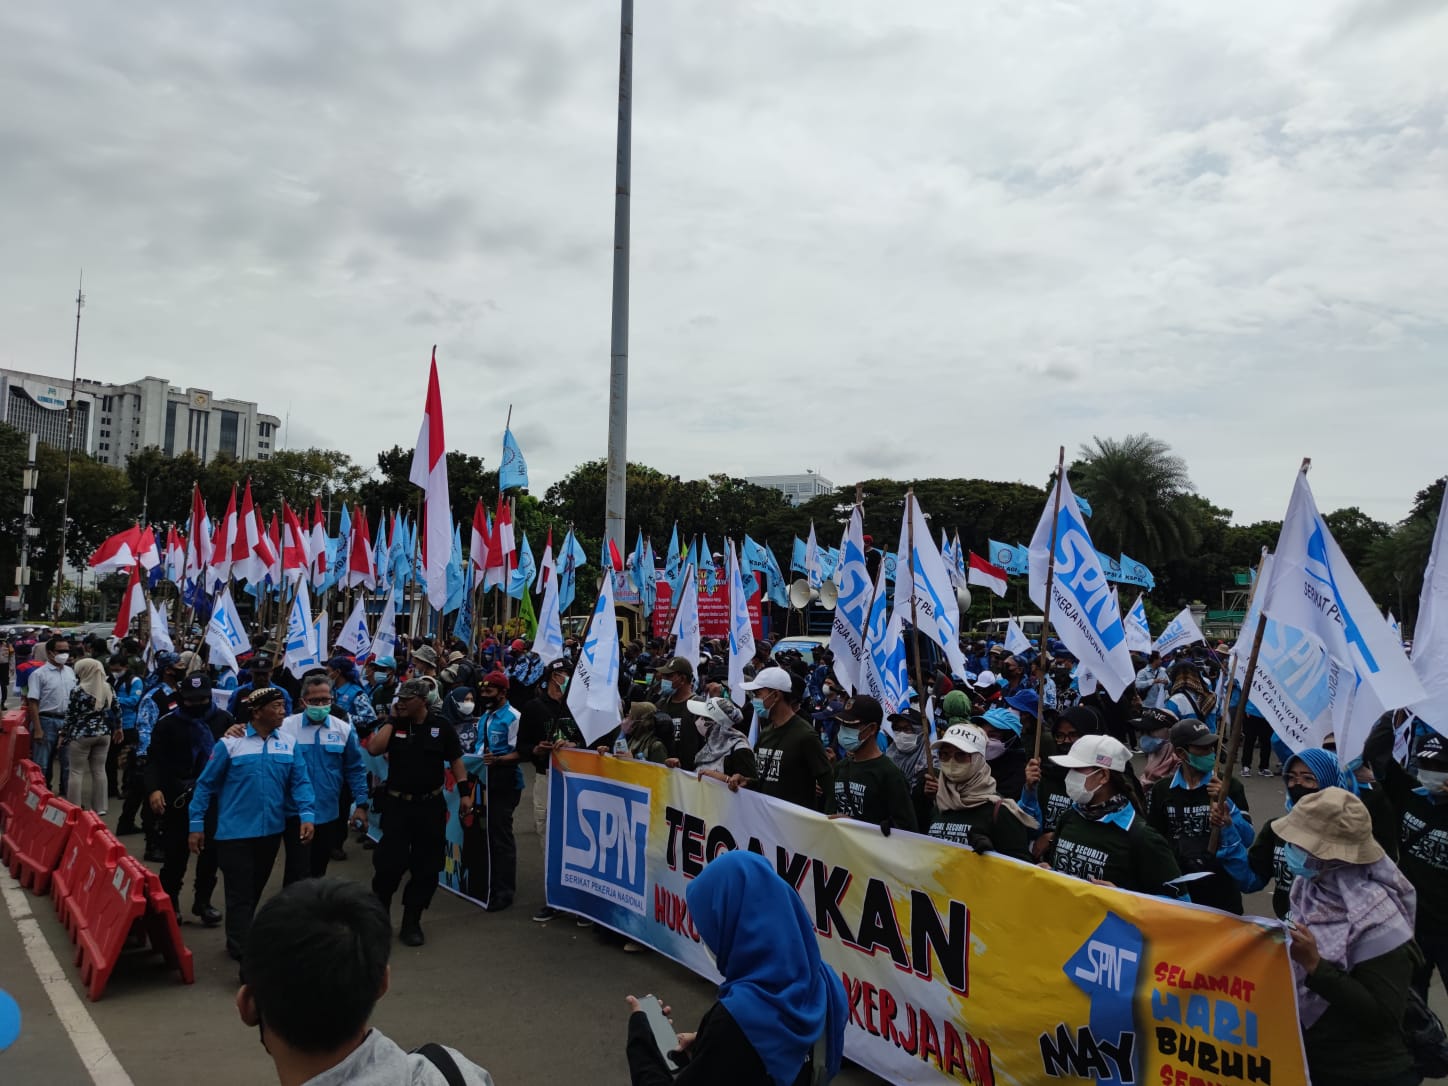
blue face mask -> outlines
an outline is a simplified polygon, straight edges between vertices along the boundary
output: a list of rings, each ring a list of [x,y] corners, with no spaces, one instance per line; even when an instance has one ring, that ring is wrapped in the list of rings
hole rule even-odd
[[[848,753],[853,753],[861,746],[860,731],[859,727],[849,727],[841,725],[837,730],[836,740],[841,749]]]
[[[667,678],[660,679],[660,694],[667,695],[672,693],[674,689],[674,685],[671,679]]]
[[[751,706],[757,717],[763,720],[768,718],[768,710],[761,698],[755,697],[750,700]]]
[[[1310,866],[1311,857],[1306,851],[1291,843],[1284,843],[1283,852],[1283,858],[1286,868],[1295,878],[1310,879],[1316,877],[1320,872],[1314,867]]]
[[[1166,743],[1166,739],[1161,737],[1145,736],[1141,736],[1139,740],[1140,748],[1144,754],[1152,754],[1161,749]]]

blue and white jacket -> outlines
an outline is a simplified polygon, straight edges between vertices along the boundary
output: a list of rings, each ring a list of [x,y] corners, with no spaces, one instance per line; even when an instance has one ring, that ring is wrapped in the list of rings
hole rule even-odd
[[[315,800],[304,758],[296,754],[294,739],[279,730],[264,738],[249,724],[243,737],[224,737],[217,742],[195,787],[189,809],[190,832],[203,832],[206,813],[214,800],[219,804],[216,840],[226,840],[267,836],[282,833],[288,810],[296,810],[302,822],[314,822]]]
[[[302,712],[285,717],[277,732],[290,738],[305,765],[313,793],[315,810],[318,814],[317,824],[336,821],[340,798],[344,780],[350,790],[353,806],[369,803],[365,768],[359,742],[352,724],[334,715],[321,724],[312,724]],[[294,799],[289,796],[286,812],[288,817],[298,816]]]
[[[483,711],[477,722],[478,736],[476,754],[506,755],[516,751],[520,717],[519,711],[505,701],[500,707]],[[510,765],[494,766],[492,772],[499,773],[511,769],[513,777],[512,787],[520,791],[525,787],[520,762]],[[505,788],[506,784],[499,782],[498,787]]]

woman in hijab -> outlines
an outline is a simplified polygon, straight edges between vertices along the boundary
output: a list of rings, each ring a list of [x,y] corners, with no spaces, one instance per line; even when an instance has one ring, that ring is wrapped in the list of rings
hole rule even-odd
[[[922,731],[923,721],[919,712],[911,706],[889,717],[893,733],[885,754],[900,769],[908,784],[917,827],[927,827],[931,821],[934,801],[924,793],[927,776],[933,775],[929,746]]]
[[[706,776],[725,782],[734,791],[758,775],[756,758],[746,736],[738,730],[743,722],[742,711],[728,697],[712,697],[702,700],[689,700],[685,706],[695,718],[694,722],[703,737],[703,745],[695,757],[695,769],[701,778]]]
[[[663,764],[669,756],[668,748],[658,734],[660,725],[672,728],[672,718],[660,712],[654,704],[646,702],[636,702],[630,707],[628,715],[622,725],[622,735],[625,740],[628,756],[634,760]],[[658,720],[659,715],[663,717],[663,721]]]
[[[465,752],[472,753],[476,747],[478,741],[479,721],[481,716],[475,692],[471,686],[454,686],[443,698],[439,708],[442,716],[452,725]]]
[[[1295,880],[1285,861],[1286,844],[1277,835],[1274,827],[1281,817],[1266,821],[1249,849],[1248,859],[1253,878],[1242,890],[1255,893],[1274,879],[1273,908],[1279,918],[1285,919],[1288,915],[1290,890]],[[1290,812],[1298,801],[1329,786],[1346,786],[1335,755],[1321,748],[1309,748],[1287,758],[1283,765],[1283,776],[1286,787],[1285,811]]]
[[[1137,732],[1139,749],[1146,755],[1146,761],[1139,775],[1140,783],[1149,796],[1151,788],[1157,781],[1174,776],[1180,764],[1180,758],[1169,740],[1170,730],[1179,718],[1170,709],[1152,708],[1143,708],[1139,717],[1130,722]]]
[[[1415,1086],[1422,1081],[1405,1041],[1402,1024],[1413,974],[1423,960],[1414,938],[1416,891],[1373,838],[1371,816],[1358,798],[1333,786],[1303,797],[1273,828],[1286,847],[1285,863],[1295,877],[1290,892],[1291,955],[1298,988],[1298,1003],[1309,1072],[1315,1086]]]
[[[986,760],[988,740],[984,731],[973,723],[951,725],[933,747],[940,762],[939,777],[927,778],[926,792],[934,797],[935,811],[929,823],[928,835],[968,846],[976,851],[994,851],[1020,859],[1029,859],[1029,836],[1040,823],[1011,799],[997,795],[996,783]]]
[[[119,726],[114,693],[108,681],[105,667],[94,657],[84,657],[76,662],[74,670],[77,685],[72,692],[66,717],[60,733],[60,744],[67,746],[71,770],[68,780],[67,800],[78,807],[83,807],[84,784],[90,783],[90,808],[101,814],[107,814],[107,790],[106,761],[113,734]]]
[[[707,1086],[803,1086],[832,1079],[840,1069],[848,1005],[842,981],[820,958],[814,925],[800,897],[766,859],[742,849],[721,854],[685,890],[689,915],[723,978],[716,1003],[705,1013],[696,1032],[678,1034],[677,1075],[671,1073],[636,998],[630,995],[627,1053],[633,1086]],[[823,1061],[823,1074],[815,1077],[815,1063]]]

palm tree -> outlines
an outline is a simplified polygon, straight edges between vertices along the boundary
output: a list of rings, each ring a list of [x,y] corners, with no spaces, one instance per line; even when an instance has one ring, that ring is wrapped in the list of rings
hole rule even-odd
[[[1197,543],[1196,527],[1183,499],[1195,490],[1183,459],[1172,453],[1169,444],[1144,433],[1117,439],[1096,437],[1093,444],[1081,446],[1080,459],[1070,467],[1074,490],[1089,501],[1093,513],[1088,525],[1095,545],[1103,551],[1124,552],[1148,564],[1178,557],[1188,552]]]

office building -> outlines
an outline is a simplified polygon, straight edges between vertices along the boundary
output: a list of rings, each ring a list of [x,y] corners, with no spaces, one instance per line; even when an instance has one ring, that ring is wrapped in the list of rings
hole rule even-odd
[[[800,474],[791,474],[755,477],[750,477],[745,480],[752,484],[780,491],[787,497],[792,506],[798,506],[816,496],[835,493],[836,486],[813,470]]]
[[[173,456],[191,450],[206,464],[223,452],[241,460],[269,459],[277,446],[280,419],[260,412],[254,402],[218,398],[208,389],[174,387],[166,379],[149,376],[123,385],[80,378],[75,385],[74,447],[120,469],[134,452],[154,446]],[[66,406],[71,384],[68,379],[0,369],[0,421],[63,449],[66,438]]]

